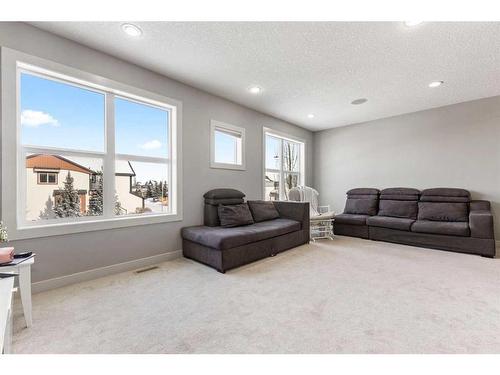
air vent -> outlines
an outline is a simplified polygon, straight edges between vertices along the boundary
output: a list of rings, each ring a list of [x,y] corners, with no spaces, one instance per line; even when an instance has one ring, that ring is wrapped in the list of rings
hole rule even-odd
[[[151,267],[150,267],[142,269],[135,271],[136,274],[138,274],[154,270],[160,268],[157,266],[153,266]]]

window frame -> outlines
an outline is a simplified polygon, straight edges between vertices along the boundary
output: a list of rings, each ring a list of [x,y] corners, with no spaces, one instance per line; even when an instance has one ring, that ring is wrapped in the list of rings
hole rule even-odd
[[[2,47],[1,61],[2,122],[2,181],[16,181],[9,184],[2,184],[2,213],[4,222],[9,228],[10,239],[32,238],[149,224],[178,221],[182,220],[182,160],[181,156],[182,140],[182,102],[151,92],[54,62]],[[130,156],[133,160],[167,162],[169,178],[169,212],[120,216],[115,216],[112,203],[104,205],[104,211],[102,216],[83,217],[67,219],[45,220],[34,223],[25,221],[23,208],[26,203],[26,153],[45,152],[50,151],[59,153],[63,156],[87,157],[102,159],[105,181],[103,194],[105,202],[114,202],[114,188],[115,160]],[[20,76],[23,71],[35,75],[105,94],[104,151],[100,152],[48,147],[21,145],[20,107]],[[115,154],[114,97],[119,97],[147,105],[159,107],[170,112],[169,117],[168,158],[162,158],[132,155]]]
[[[242,170],[246,170],[245,145],[245,128],[215,120],[210,120],[210,167],[219,169]],[[241,140],[240,159],[240,163],[235,164],[227,163],[216,162],[215,159],[216,148],[215,141],[215,132],[218,131],[228,134],[238,134]],[[238,155],[235,155],[237,161],[238,159]],[[238,152],[237,148],[235,151]]]
[[[34,172],[37,173],[37,184],[40,185],[58,185],[58,174],[57,172],[39,171]],[[47,180],[46,182],[42,182],[40,177],[42,176],[40,175],[45,175],[47,176]],[[55,182],[50,182],[49,179],[49,175],[54,175],[55,179]]]
[[[284,180],[286,174],[298,175],[298,186],[304,186],[306,179],[305,159],[306,151],[306,141],[300,137],[291,136],[287,134],[270,128],[264,127],[263,130],[263,164],[262,187],[262,196],[264,200],[269,200],[266,196],[266,184],[265,179],[267,172],[279,174],[280,178],[279,187],[279,200],[284,200],[285,196],[285,185]],[[284,168],[283,145],[285,141],[292,142],[299,145],[299,171],[288,171]],[[267,168],[266,162],[267,158],[267,147],[266,140],[267,136],[271,136],[280,140],[280,145],[279,149],[280,157],[280,169]]]

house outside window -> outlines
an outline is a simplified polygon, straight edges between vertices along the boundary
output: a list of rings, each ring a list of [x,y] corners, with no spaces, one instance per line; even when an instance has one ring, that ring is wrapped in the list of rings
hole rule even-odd
[[[57,185],[57,179],[58,173],[56,172],[36,172],[38,177],[37,180],[39,185],[40,184],[50,184]]]
[[[180,204],[180,183],[177,174],[180,164],[178,143],[180,127],[179,113],[182,103],[150,93],[11,50],[6,50],[6,58],[2,60],[2,92],[4,108],[19,108],[15,114],[8,110],[2,125],[5,136],[2,141],[3,159],[2,177],[17,181],[11,190],[2,191],[2,204],[15,210],[4,219],[9,225],[14,239],[178,220],[181,219]],[[9,118],[17,118],[17,130],[10,126]],[[14,95],[5,94],[8,86],[17,88]],[[11,167],[17,164],[21,167],[17,172]],[[16,106],[6,105],[6,102],[17,102]],[[13,158],[5,155],[10,148]],[[32,65],[30,59],[39,63]]]
[[[305,176],[305,145],[304,141],[292,138],[269,129],[265,129],[264,132],[265,153],[264,158],[265,162],[264,185],[264,200],[287,200],[289,190],[294,187],[304,185]]]

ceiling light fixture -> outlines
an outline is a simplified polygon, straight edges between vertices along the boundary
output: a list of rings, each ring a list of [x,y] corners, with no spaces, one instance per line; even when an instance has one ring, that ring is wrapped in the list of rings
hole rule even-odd
[[[405,21],[404,24],[408,27],[412,27],[420,25],[420,24],[424,22],[422,21]]]
[[[122,30],[128,35],[134,37],[138,37],[142,35],[142,30],[137,26],[133,24],[127,23],[121,25]]]
[[[261,87],[257,86],[251,86],[248,90],[249,92],[253,94],[257,94],[261,93],[262,89]]]
[[[435,88],[440,86],[445,82],[443,81],[434,81],[428,84],[430,85],[427,85],[431,88]]]
[[[314,118],[314,114],[310,113],[312,114],[308,114],[307,117],[311,119]]]
[[[353,105],[358,105],[363,104],[367,102],[367,99],[365,98],[360,98],[355,100],[354,100],[350,103]]]

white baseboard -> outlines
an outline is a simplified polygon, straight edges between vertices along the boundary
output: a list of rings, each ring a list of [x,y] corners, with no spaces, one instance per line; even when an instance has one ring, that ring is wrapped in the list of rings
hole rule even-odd
[[[125,272],[149,266],[174,259],[180,257],[183,251],[181,250],[165,253],[153,256],[116,264],[99,268],[81,272],[41,281],[32,284],[32,292],[37,293],[57,288],[76,283],[90,280],[118,273]]]

